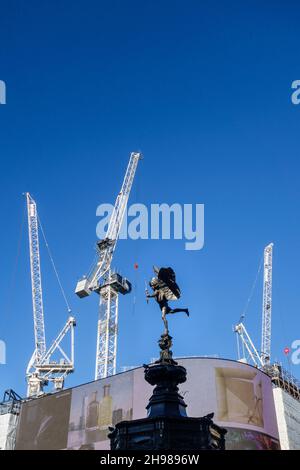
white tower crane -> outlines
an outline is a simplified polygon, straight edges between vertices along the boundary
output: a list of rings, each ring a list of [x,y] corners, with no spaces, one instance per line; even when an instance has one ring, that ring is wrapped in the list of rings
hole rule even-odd
[[[47,385],[49,381],[54,383],[55,390],[63,388],[65,376],[74,371],[74,328],[76,324],[74,317],[69,317],[64,327],[47,351],[46,346],[42,287],[41,274],[39,240],[39,224],[36,203],[29,193],[26,193],[28,221],[30,260],[33,313],[34,327],[35,349],[27,367],[26,374],[28,386],[27,396],[36,396],[43,393],[43,388]],[[63,350],[61,343],[69,331],[71,339],[71,351],[70,358]],[[53,361],[53,356],[58,350],[63,356],[59,362]]]
[[[256,366],[260,368],[266,369],[270,366],[271,346],[271,324],[272,302],[272,265],[273,243],[271,243],[264,248],[264,264],[263,287],[263,298],[262,321],[262,335],[261,352],[259,353],[249,335],[242,320],[241,322],[234,327],[234,332],[238,334],[238,339],[242,345],[243,357],[241,357],[239,347],[239,359],[244,362],[251,362]]]
[[[121,190],[117,197],[115,204],[109,223],[105,238],[97,242],[96,248],[97,252],[97,259],[89,274],[78,282],[76,288],[75,293],[81,298],[88,296],[92,292],[97,292],[100,296],[100,300],[97,335],[95,374],[95,380],[116,374],[117,337],[118,331],[118,294],[128,294],[131,290],[131,286],[130,282],[119,274],[112,272],[111,267],[113,255],[119,236],[123,220],[134,178],[139,161],[142,157],[140,153],[132,151],[123,182]]]
[[[271,327],[272,305],[272,265],[273,247],[273,243],[271,243],[265,247],[264,254],[264,268],[263,291],[263,301],[262,324],[261,353],[261,358],[263,363],[266,367],[270,365],[271,353]]]

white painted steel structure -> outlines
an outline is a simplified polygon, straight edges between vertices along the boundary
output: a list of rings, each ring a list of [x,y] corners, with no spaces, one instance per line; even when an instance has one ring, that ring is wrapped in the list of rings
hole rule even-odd
[[[263,290],[263,302],[262,325],[261,352],[261,358],[264,365],[266,366],[270,365],[271,357],[271,331],[272,309],[272,266],[273,246],[273,242],[264,248],[264,267]]]
[[[74,371],[74,328],[76,324],[74,317],[69,317],[63,328],[48,350],[46,348],[46,342],[44,316],[42,284],[41,275],[39,240],[39,223],[36,203],[30,194],[26,192],[28,223],[31,281],[34,329],[35,348],[26,370],[27,384],[28,382],[27,395],[30,397],[42,394],[44,388],[49,382],[53,383],[56,390],[63,388],[65,376]],[[61,343],[70,330],[70,356],[67,355],[63,349]],[[58,352],[62,355],[57,363],[53,358],[54,354]]]
[[[139,152],[131,152],[129,161],[121,189],[117,197],[115,204],[109,223],[105,238],[97,243],[96,249],[97,253],[96,261],[89,274],[78,282],[75,291],[77,295],[81,298],[88,296],[94,291],[100,295],[99,315],[98,319],[96,352],[95,371],[95,380],[116,374],[117,341],[118,327],[118,293],[126,294],[130,292],[131,286],[127,279],[116,273],[112,273],[111,267],[113,255],[119,236],[126,208],[139,160],[143,157]]]
[[[243,358],[241,355],[240,347],[238,351],[240,361],[253,363],[257,367],[268,369],[270,367],[271,353],[271,327],[272,305],[272,265],[273,243],[271,243],[264,248],[264,263],[263,286],[263,298],[262,321],[262,331],[261,350],[259,353],[249,335],[243,322],[241,322],[234,327],[234,332],[238,333],[238,347],[239,345],[239,339],[242,346]],[[247,358],[245,353],[247,350]]]

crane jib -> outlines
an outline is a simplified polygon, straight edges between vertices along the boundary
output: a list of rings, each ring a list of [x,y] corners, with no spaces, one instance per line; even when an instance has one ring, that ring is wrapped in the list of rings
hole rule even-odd
[[[121,189],[117,196],[115,204],[108,226],[106,236],[104,239],[97,242],[96,247],[98,255],[98,259],[88,275],[79,280],[76,286],[75,293],[81,298],[89,296],[92,291],[98,292],[102,277],[110,270],[113,255],[119,236],[126,208],[133,182],[138,163],[142,157],[140,153],[131,152],[129,162],[126,171]]]
[[[129,161],[123,181],[121,189],[117,196],[114,207],[109,222],[105,238],[97,243],[96,247],[98,259],[89,274],[79,281],[76,286],[75,293],[81,298],[88,296],[93,292],[100,294],[100,300],[97,335],[95,374],[95,380],[115,374],[116,370],[116,358],[118,323],[118,294],[128,294],[131,290],[131,286],[130,282],[119,274],[112,272],[111,267],[114,252],[120,233],[121,228],[137,167],[139,161],[142,157],[141,153],[131,152]]]

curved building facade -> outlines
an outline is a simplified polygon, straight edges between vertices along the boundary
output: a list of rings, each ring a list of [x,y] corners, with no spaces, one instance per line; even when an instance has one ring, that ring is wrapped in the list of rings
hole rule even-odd
[[[152,387],[145,381],[143,368],[139,367],[113,376],[50,395],[23,402],[17,432],[16,449],[109,449],[109,442],[107,438],[108,427],[121,421],[146,417],[146,406],[152,393]],[[226,444],[227,449],[271,450],[280,448],[271,380],[266,374],[250,365],[231,360],[210,358],[193,357],[177,359],[187,370],[187,381],[179,387],[187,406],[188,416],[199,417],[214,412],[214,422],[227,429]]]

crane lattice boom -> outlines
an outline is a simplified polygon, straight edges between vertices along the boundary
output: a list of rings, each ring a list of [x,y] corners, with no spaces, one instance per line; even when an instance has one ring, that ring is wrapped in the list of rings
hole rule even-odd
[[[95,372],[95,379],[103,378],[115,374],[116,370],[117,339],[118,329],[118,293],[127,294],[131,289],[131,285],[128,280],[117,273],[112,272],[111,267],[113,255],[119,236],[126,208],[139,160],[141,159],[141,154],[136,152],[131,152],[129,161],[121,189],[117,197],[108,226],[105,238],[97,243],[97,260],[90,273],[78,282],[75,291],[80,298],[88,296],[93,291],[100,294],[100,300],[97,333],[96,359]]]
[[[257,367],[262,367],[263,365],[261,358],[250,337],[246,329],[245,325],[241,322],[235,326],[234,330],[239,336],[240,342],[241,340],[242,350],[243,354],[241,355],[239,350],[239,361],[248,363],[251,362]]]
[[[263,291],[263,301],[262,324],[261,354],[262,361],[266,366],[270,364],[271,356],[271,328],[272,306],[272,265],[273,247],[273,243],[272,243],[265,247],[264,254],[264,268]]]
[[[34,326],[35,348],[35,356],[37,363],[46,352],[46,346],[43,303],[42,286],[41,276],[40,259],[39,244],[38,221],[36,204],[30,194],[26,192],[27,205],[28,223],[29,239],[30,261],[32,295],[33,313]]]
[[[130,156],[130,160],[126,171],[121,190],[117,197],[113,211],[109,223],[105,238],[97,243],[97,248],[98,258],[96,263],[87,277],[78,282],[75,293],[80,297],[88,296],[93,291],[97,291],[99,286],[99,282],[109,270],[111,265],[113,255],[119,236],[128,200],[132,186],[138,163],[141,158],[141,154],[139,153],[132,152]]]

